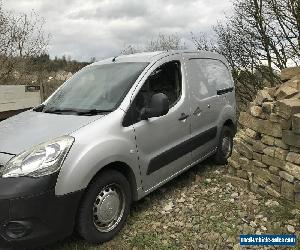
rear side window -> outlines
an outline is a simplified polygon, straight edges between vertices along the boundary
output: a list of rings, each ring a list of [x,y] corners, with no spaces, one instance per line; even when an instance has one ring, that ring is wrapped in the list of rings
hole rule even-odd
[[[232,82],[229,71],[225,65],[221,61],[212,59],[189,59],[189,74],[190,80],[194,90],[199,97],[204,98],[216,95],[217,91],[227,89],[233,87]]]

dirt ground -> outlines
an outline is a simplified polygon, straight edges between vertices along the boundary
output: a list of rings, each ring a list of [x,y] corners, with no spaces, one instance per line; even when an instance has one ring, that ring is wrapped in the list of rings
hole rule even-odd
[[[133,204],[131,214],[125,227],[112,241],[97,246],[87,244],[77,236],[73,236],[46,249],[61,249],[65,250],[72,249],[170,249],[239,249],[239,235],[252,233],[261,234],[286,234],[296,232],[298,240],[300,235],[300,210],[292,205],[281,200],[276,200],[270,197],[263,197],[245,189],[232,186],[226,178],[227,170],[225,166],[214,166],[209,160],[190,170],[154,192],[140,201]],[[276,249],[285,249],[281,246]],[[299,242],[297,249],[300,249]],[[274,249],[270,247],[264,249]]]

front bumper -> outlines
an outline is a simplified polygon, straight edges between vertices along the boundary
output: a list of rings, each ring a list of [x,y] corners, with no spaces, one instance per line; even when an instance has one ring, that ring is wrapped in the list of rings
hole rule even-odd
[[[53,175],[39,178],[22,177],[16,178],[0,178],[0,247],[34,247],[44,245],[66,237],[73,232],[77,208],[84,191],[77,192],[62,196],[55,196],[55,186],[57,178],[57,174]]]

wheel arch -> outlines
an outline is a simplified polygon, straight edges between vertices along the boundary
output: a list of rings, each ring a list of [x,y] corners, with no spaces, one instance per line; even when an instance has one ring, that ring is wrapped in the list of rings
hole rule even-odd
[[[132,194],[132,197],[134,201],[138,200],[138,196],[136,179],[133,171],[129,165],[123,162],[119,161],[116,161],[109,163],[104,166],[93,176],[88,185],[89,186],[95,178],[102,174],[104,171],[109,170],[115,170],[123,174],[128,181],[129,182]]]
[[[233,119],[228,119],[223,123],[223,127],[226,126],[232,129],[233,129],[234,133],[236,133],[237,129],[237,128],[236,124],[231,120]]]

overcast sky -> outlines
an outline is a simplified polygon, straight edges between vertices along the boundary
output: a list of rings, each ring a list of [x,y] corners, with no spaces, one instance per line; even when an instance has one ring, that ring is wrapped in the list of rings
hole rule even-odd
[[[177,33],[184,41],[188,46],[191,46],[187,40],[190,38],[190,32],[196,33],[203,32],[210,33],[212,25],[216,24],[217,20],[223,20],[226,13],[230,13],[232,6],[230,0],[143,0],[35,0],[3,0],[5,10],[12,10],[18,12],[28,12],[33,9],[46,19],[46,29],[51,35],[49,50],[51,57],[66,55],[79,60],[88,60],[94,56],[99,59],[119,54],[122,49],[127,45],[132,44],[138,44],[141,46],[149,40],[154,38],[160,33],[170,34]]]

